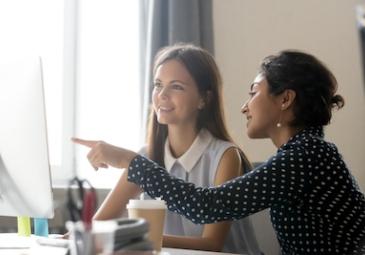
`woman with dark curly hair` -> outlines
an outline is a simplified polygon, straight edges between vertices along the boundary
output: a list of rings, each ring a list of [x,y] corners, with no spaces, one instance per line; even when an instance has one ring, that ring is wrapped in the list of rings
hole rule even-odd
[[[153,197],[161,197],[168,203],[168,209],[184,215],[195,223],[208,223],[241,218],[270,207],[271,220],[279,241],[283,254],[365,254],[365,198],[335,145],[324,140],[323,127],[330,122],[333,108],[342,108],[345,102],[340,95],[336,95],[337,83],[332,73],[314,56],[299,51],[283,51],[276,55],[265,58],[255,79],[250,88],[250,97],[241,109],[247,120],[247,133],[250,138],[270,138],[277,148],[277,153],[251,172],[213,188],[201,188],[172,177],[162,168],[155,163],[130,151],[120,148],[113,158],[108,151],[110,145],[89,143],[91,150],[90,162],[95,168],[107,163],[122,168],[128,167],[128,181],[136,184]]]

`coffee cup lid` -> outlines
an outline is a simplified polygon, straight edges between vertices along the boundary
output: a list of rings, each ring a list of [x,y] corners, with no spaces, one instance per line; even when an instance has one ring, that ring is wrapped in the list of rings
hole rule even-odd
[[[139,208],[140,209],[166,209],[166,202],[163,200],[143,200],[131,199],[127,205],[127,209]]]

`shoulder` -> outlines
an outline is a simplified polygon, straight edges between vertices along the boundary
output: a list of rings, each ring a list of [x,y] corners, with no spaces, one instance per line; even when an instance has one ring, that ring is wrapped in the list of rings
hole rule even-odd
[[[228,148],[232,147],[236,147],[237,146],[233,143],[229,141],[225,141],[213,136],[207,129],[203,129],[199,134],[199,140],[198,138],[196,143],[195,141],[195,148],[199,148],[200,149],[194,151],[200,151],[202,157],[213,160],[216,159],[220,159]]]
[[[214,182],[217,185],[234,178],[240,176],[242,172],[242,164],[240,154],[238,148],[236,147],[231,146],[226,149],[223,153],[222,157],[220,159],[217,169]]]
[[[220,159],[233,160],[236,164],[237,162],[240,164],[241,168],[241,174],[246,173],[253,169],[251,164],[242,150],[235,143],[228,141],[226,141],[215,138],[215,139],[212,143],[211,148],[213,148],[215,153],[215,155],[214,156]]]
[[[213,136],[210,142],[203,154],[207,158],[208,158],[213,161],[211,162],[216,162],[217,167],[219,167],[222,163],[223,162],[232,160],[232,161],[241,163],[240,162],[240,150],[237,145],[229,141],[225,141],[214,137]]]
[[[219,154],[223,155],[228,149],[233,148],[237,148],[237,146],[233,143],[229,141],[225,141],[217,138],[213,136],[208,146],[207,147],[207,151],[211,153],[215,153],[216,155],[214,156],[217,156]]]
[[[336,153],[337,155],[338,151],[336,145],[330,142],[329,142],[324,139],[324,133],[322,127],[310,127],[303,130],[298,134],[291,139],[287,144],[283,146],[283,150],[287,149],[295,151],[302,151],[311,154],[322,154],[327,152]]]
[[[231,164],[236,165],[241,164],[241,159],[239,149],[236,147],[232,146],[230,147],[229,147],[224,151],[220,161],[220,165],[223,164],[228,165],[226,164],[233,165]]]
[[[336,165],[341,164],[342,158],[335,145],[324,140],[322,136],[302,136],[292,141],[291,141],[282,147],[278,149],[277,153],[267,161],[267,164],[271,170],[285,172],[290,172],[302,175],[317,175],[326,169],[331,169]],[[323,173],[328,173],[331,171],[328,170]]]
[[[305,158],[310,160],[321,161],[332,161],[336,159],[343,159],[339,152],[336,145],[333,143],[326,141],[323,136],[309,135],[304,135],[290,146],[291,151],[297,155],[297,156],[301,156]]]
[[[205,162],[209,160],[209,164],[214,171],[211,172],[211,179],[214,183],[216,185],[220,184],[224,182],[240,175],[242,169],[241,164],[240,150],[235,144],[229,141],[225,141],[217,138],[213,136],[209,133],[210,136],[209,143],[207,144],[202,156]]]

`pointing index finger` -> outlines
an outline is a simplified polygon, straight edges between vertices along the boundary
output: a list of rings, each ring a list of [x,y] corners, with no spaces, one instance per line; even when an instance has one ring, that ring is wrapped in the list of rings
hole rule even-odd
[[[90,148],[94,147],[94,145],[99,141],[90,140],[86,140],[74,137],[70,139],[72,140],[72,141],[77,144],[83,145]]]

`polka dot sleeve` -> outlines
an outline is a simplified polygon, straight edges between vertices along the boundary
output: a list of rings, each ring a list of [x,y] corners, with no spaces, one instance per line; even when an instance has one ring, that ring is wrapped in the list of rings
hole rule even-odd
[[[221,186],[206,188],[196,187],[191,183],[187,183],[182,180],[172,177],[162,168],[155,163],[141,156],[137,156],[130,164],[129,169],[128,180],[137,184],[152,197],[162,197],[167,203],[169,209],[185,216],[194,222],[203,224],[232,219],[238,219],[272,206],[275,203],[300,203],[302,195],[305,189],[308,189],[304,168],[304,163],[300,155],[305,152],[298,151],[292,150],[282,150],[260,167],[249,173],[220,185]]]

